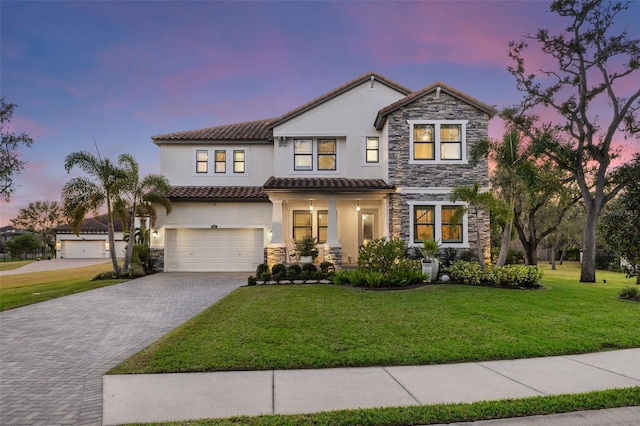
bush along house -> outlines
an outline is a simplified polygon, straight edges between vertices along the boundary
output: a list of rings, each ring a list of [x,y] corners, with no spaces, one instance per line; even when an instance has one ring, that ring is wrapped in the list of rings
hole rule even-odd
[[[474,249],[479,243],[489,252],[489,214],[482,215],[480,241],[476,241],[475,222],[464,217],[460,223],[451,224],[450,220],[457,205],[448,200],[453,187],[477,183],[486,188],[490,184],[486,159],[472,166],[467,158],[474,143],[488,136],[488,122],[496,113],[496,109],[439,81],[415,92],[377,73],[367,73],[279,117],[152,136],[161,153],[161,173],[170,180],[173,211],[167,216],[161,208],[150,245],[159,268],[168,271],[254,271],[257,265],[296,262],[295,242],[310,234],[317,240],[319,254],[315,262],[330,261],[339,266],[357,262],[359,248],[372,239],[398,237],[411,246],[421,246],[423,239],[434,238],[443,248]]]

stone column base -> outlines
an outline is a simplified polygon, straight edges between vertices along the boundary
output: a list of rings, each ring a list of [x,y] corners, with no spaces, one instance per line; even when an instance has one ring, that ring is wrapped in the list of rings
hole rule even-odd
[[[342,246],[334,246],[324,245],[324,261],[327,261],[333,263],[335,267],[340,267],[342,264]]]
[[[271,270],[273,265],[278,264],[286,264],[286,246],[282,245],[269,245],[266,250],[267,254],[267,264]]]
[[[160,271],[160,272],[164,271],[164,248],[150,248],[150,252],[154,271]]]

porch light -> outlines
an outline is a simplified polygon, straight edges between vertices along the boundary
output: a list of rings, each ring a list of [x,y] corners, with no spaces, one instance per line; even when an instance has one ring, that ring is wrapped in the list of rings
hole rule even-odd
[[[357,200],[357,202],[356,211],[360,212],[359,211],[361,210],[359,202],[359,200]]]
[[[157,230],[154,230],[152,234],[153,239],[156,239],[158,237],[158,233]]]
[[[311,211],[313,211],[314,208],[313,207],[312,200],[310,200],[309,209]]]
[[[109,251],[110,249],[110,245],[108,240],[106,240],[105,243],[105,251]]]

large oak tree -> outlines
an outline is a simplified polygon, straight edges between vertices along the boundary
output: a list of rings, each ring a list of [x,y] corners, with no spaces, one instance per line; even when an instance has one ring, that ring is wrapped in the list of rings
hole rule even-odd
[[[618,151],[612,146],[615,138],[637,138],[640,125],[637,115],[640,104],[640,86],[634,73],[640,66],[640,40],[630,37],[625,29],[617,30],[616,17],[628,12],[630,3],[611,2],[600,0],[558,0],[551,3],[550,10],[566,20],[565,30],[553,35],[548,29],[538,29],[536,34],[527,36],[525,41],[510,43],[509,55],[516,63],[509,69],[524,96],[519,106],[503,110],[502,116],[534,140],[539,140],[538,152],[549,157],[560,167],[572,173],[580,190],[586,211],[586,220],[584,230],[584,251],[580,282],[595,282],[596,231],[599,216],[604,206],[628,184],[630,175],[624,167],[611,168]],[[532,71],[525,66],[525,55],[529,40],[539,45],[541,50],[554,64],[551,68]],[[545,110],[550,110],[554,116],[541,124],[539,115]]]

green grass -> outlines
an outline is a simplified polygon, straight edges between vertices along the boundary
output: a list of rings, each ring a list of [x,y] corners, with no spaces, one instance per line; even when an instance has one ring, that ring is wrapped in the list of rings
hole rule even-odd
[[[640,346],[640,304],[622,301],[617,298],[619,290],[632,282],[621,274],[598,272],[599,284],[578,283],[579,269],[570,263],[557,271],[546,270],[543,290],[515,290],[455,285],[433,285],[403,291],[366,291],[328,285],[294,285],[242,287],[147,348],[111,370],[110,374],[205,371],[250,370],[435,364],[570,354]]]
[[[111,269],[110,263],[79,268],[19,274],[0,277],[0,311],[6,310],[80,292],[119,283],[125,280],[111,280],[91,281],[98,273],[107,271]]]
[[[227,419],[207,419],[192,421],[160,423],[164,425],[193,425],[228,426],[232,425],[259,426],[274,426],[289,425],[303,426],[322,425],[343,426],[358,425],[364,426],[373,425],[379,426],[390,425],[401,426],[464,422],[472,422],[482,420],[529,416],[640,405],[640,387],[600,391],[581,394],[562,395],[470,403],[426,405],[416,406],[333,411],[314,414],[292,415],[269,415],[253,417],[235,417]]]
[[[26,265],[33,262],[33,260],[25,260],[23,261],[16,261],[0,262],[0,271],[4,271],[16,269]]]

